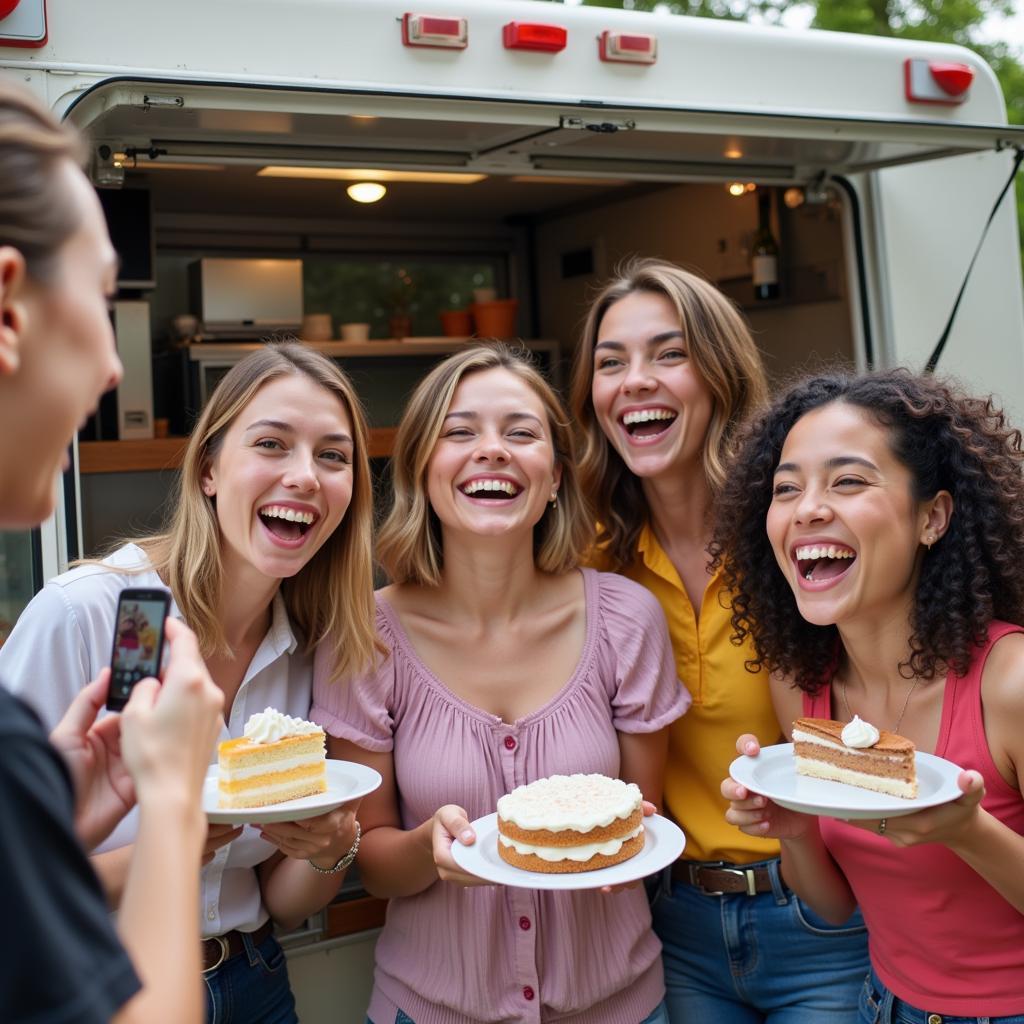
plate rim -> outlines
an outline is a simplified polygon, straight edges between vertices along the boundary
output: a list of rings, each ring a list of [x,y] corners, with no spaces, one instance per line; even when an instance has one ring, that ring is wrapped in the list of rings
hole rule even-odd
[[[497,811],[476,819],[470,823],[477,835],[477,842],[467,847],[456,839],[452,845],[452,856],[461,869],[489,883],[506,887],[550,891],[576,891],[598,889],[605,885],[616,885],[637,881],[656,873],[679,858],[685,849],[687,838],[681,827],[665,815],[657,814],[644,817],[645,829],[652,818],[658,819],[657,830],[666,829],[665,841],[681,842],[675,855],[664,863],[638,874],[610,881],[606,880],[605,874],[635,863],[642,853],[619,864],[586,872],[550,873],[531,872],[500,862],[511,872],[517,873],[506,878],[502,869],[502,877],[498,879],[480,874],[460,858],[482,858],[484,833],[492,840],[497,832]]]
[[[915,750],[915,760],[937,770],[943,777],[937,791],[929,796],[918,797],[901,804],[872,807],[852,807],[839,804],[819,803],[763,792],[751,778],[753,769],[747,767],[766,754],[773,760],[780,760],[784,757],[792,757],[793,743],[787,742],[762,747],[759,754],[753,756],[741,754],[734,759],[729,767],[729,776],[751,791],[767,797],[780,806],[801,813],[844,820],[867,820],[883,817],[900,817],[950,802],[962,794],[956,786],[956,778],[963,769],[947,759],[925,751]],[[857,787],[851,787],[868,799],[875,797],[885,800],[904,800],[902,798]],[[825,780],[813,780],[827,784],[846,785]],[[748,777],[738,779],[737,771]]]
[[[358,782],[352,794],[347,793],[335,800],[328,788],[326,792],[257,808],[208,808],[203,804],[203,812],[210,824],[236,824],[241,825],[297,821],[323,814],[353,799],[358,799],[375,791],[384,782],[378,771],[366,765],[341,759],[325,758],[329,786],[331,772],[354,771],[357,776],[365,775],[362,782]],[[205,774],[203,791],[204,797],[208,784],[217,778],[219,771],[218,765],[215,761],[209,765]],[[310,800],[321,801],[292,808],[289,804]]]

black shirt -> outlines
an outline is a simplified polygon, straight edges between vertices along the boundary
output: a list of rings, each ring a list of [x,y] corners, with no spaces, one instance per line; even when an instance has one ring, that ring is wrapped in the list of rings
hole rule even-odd
[[[74,800],[71,780],[62,758],[49,743],[40,722],[25,704],[0,688],[0,908],[3,914],[4,952],[0,957],[0,1021],[42,1024],[105,1024],[141,986],[112,926],[101,885],[73,831]]]

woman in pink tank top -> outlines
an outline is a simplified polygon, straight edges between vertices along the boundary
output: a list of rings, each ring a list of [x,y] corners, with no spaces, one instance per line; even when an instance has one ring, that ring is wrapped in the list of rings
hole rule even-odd
[[[722,497],[714,547],[733,592],[733,624],[739,637],[753,637],[757,665],[773,672],[773,698],[783,724],[803,715],[848,721],[854,714],[960,766],[960,798],[940,806],[879,820],[847,821],[794,813],[728,779],[721,788],[731,803],[727,818],[749,834],[780,838],[785,880],[825,919],[840,921],[859,903],[868,927],[872,966],[860,999],[861,1021],[919,1024],[972,1020],[1024,1022],[1024,729],[1024,634],[1024,578],[1024,487],[1021,438],[990,399],[970,398],[948,383],[895,370],[866,376],[821,375],[796,384],[746,430]],[[758,755],[757,737],[745,734],[736,743],[741,754]]]

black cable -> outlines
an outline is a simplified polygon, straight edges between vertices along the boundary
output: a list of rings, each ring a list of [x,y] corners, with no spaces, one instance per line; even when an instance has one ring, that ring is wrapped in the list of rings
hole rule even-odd
[[[947,342],[970,276],[992,222],[1003,199],[1013,182],[1024,158],[1024,147],[1014,147],[1017,153],[1010,176],[1000,192],[989,215],[957,296],[944,329],[934,349],[925,366],[925,373],[933,373]]]

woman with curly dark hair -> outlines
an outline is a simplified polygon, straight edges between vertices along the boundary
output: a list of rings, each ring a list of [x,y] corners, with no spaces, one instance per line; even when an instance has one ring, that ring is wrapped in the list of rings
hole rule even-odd
[[[748,834],[780,839],[786,882],[828,920],[841,920],[859,903],[867,922],[872,965],[860,1001],[861,1021],[1024,1021],[1024,731],[1024,561],[1024,485],[1020,436],[990,399],[969,398],[948,383],[898,370],[858,377],[839,374],[813,377],[795,386],[749,427],[722,493],[714,549],[733,593],[732,620],[739,639],[753,638],[755,666],[772,672],[773,698],[782,723],[801,716],[848,720],[855,715],[965,768],[956,779],[963,795],[946,804],[886,819],[851,821],[794,813],[727,778],[721,790],[732,803],[726,818]],[[736,743],[741,754],[759,754],[756,737],[747,734]]]
[[[720,572],[709,572],[708,547],[714,510],[727,477],[727,462],[739,423],[762,407],[768,394],[764,370],[748,326],[731,302],[703,278],[664,261],[648,259],[630,262],[596,295],[587,318],[573,373],[572,409],[583,436],[579,473],[601,526],[592,564],[639,582],[656,596],[668,621],[678,675],[694,696],[689,713],[669,726],[669,750],[664,781],[665,807],[687,833],[686,851],[671,870],[671,883],[653,904],[654,925],[663,945],[668,1009],[673,1022],[713,1021],[717,1024],[853,1024],[857,993],[867,967],[866,931],[858,913],[838,928],[816,916],[781,882],[778,841],[739,833],[727,824],[719,783],[734,755],[735,735],[744,728],[781,740],[765,672],[748,672],[743,664],[755,654],[752,644],[732,645],[728,586]],[[767,957],[766,949],[786,949],[786,957]]]

